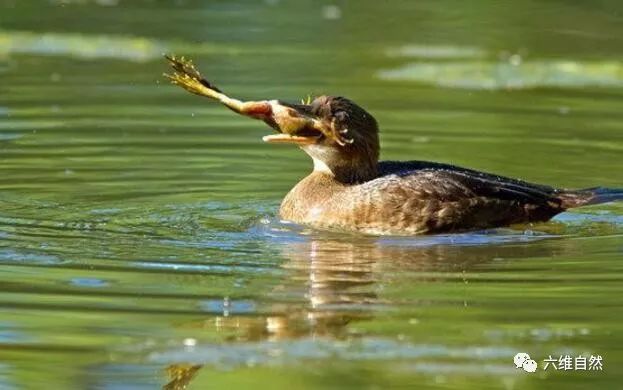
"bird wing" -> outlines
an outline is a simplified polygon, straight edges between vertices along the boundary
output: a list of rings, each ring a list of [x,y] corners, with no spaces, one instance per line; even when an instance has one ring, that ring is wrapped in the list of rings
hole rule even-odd
[[[560,203],[556,196],[561,191],[549,186],[530,183],[520,180],[473,170],[441,163],[415,161],[403,162],[395,162],[389,161],[379,163],[380,176],[396,175],[411,182],[418,187],[426,188],[435,196],[450,200],[459,200],[466,197],[484,197],[493,199],[513,201],[524,203],[544,204],[549,202]]]
[[[381,176],[368,183],[368,191],[381,203],[395,215],[403,215],[399,220],[425,226],[428,233],[484,228],[491,228],[517,223],[547,220],[564,209],[556,195],[558,190],[548,186],[535,185],[523,181],[443,164],[413,161],[406,163],[385,162],[380,164]]]

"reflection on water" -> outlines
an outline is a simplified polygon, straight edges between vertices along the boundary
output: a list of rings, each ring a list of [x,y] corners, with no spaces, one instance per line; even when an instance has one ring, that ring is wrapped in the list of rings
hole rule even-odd
[[[510,230],[505,234],[496,233],[459,235],[457,244],[444,243],[444,236],[411,240],[352,237],[333,239],[321,232],[313,233],[308,239],[295,241],[281,246],[281,254],[286,261],[280,266],[289,271],[289,278],[266,294],[280,299],[268,309],[272,314],[264,316],[248,316],[249,313],[231,310],[233,303],[225,301],[222,315],[194,323],[193,327],[224,334],[227,343],[199,344],[193,339],[184,340],[184,347],[149,352],[149,361],[168,365],[167,372],[171,379],[164,389],[182,389],[190,383],[204,365],[223,368],[270,366],[292,366],[325,359],[341,359],[349,361],[380,361],[397,362],[405,359],[413,362],[411,368],[414,372],[477,375],[481,373],[502,377],[505,384],[516,382],[516,371],[506,363],[517,352],[511,345],[468,343],[460,347],[426,342],[415,344],[405,339],[363,337],[362,333],[353,330],[358,322],[399,310],[400,302],[382,299],[384,285],[396,277],[396,272],[418,275],[412,282],[425,284],[442,280],[468,283],[466,273],[481,263],[522,258],[562,256],[561,250],[573,253],[577,250],[572,246],[561,248],[548,241],[539,246],[525,245],[531,241],[547,239],[545,235],[523,234]],[[411,301],[411,309],[433,304],[428,300]],[[288,297],[304,296],[306,303],[288,303]],[[284,234],[284,229],[274,224],[271,229]],[[418,324],[417,318],[409,318],[407,322],[412,325]],[[487,235],[492,240],[487,244],[482,241]]]
[[[158,57],[168,50],[167,46],[156,41],[144,38],[132,37],[98,36],[86,36],[79,34],[66,34],[50,33],[38,34],[30,32],[14,31],[0,31],[0,55],[15,54],[60,55],[72,56],[86,59],[113,58],[137,61],[146,61]]]
[[[402,57],[428,59],[454,59],[479,58],[487,56],[487,52],[484,50],[476,47],[444,46],[422,45],[416,45],[412,44],[398,47],[391,47],[386,50],[386,54],[391,57]]]
[[[163,390],[181,390],[186,389],[196,374],[201,367],[200,365],[190,365],[180,364],[178,365],[172,365],[167,368],[167,374],[171,380],[163,386]]]
[[[229,46],[201,43],[153,39],[145,37],[116,35],[95,35],[72,33],[38,33],[26,31],[12,31],[0,30],[0,59],[4,56],[22,54],[48,56],[66,56],[86,60],[109,59],[144,62],[162,58],[163,54],[176,51],[218,55],[235,53],[237,49]]]
[[[483,89],[488,90],[499,89],[550,88],[614,87],[623,87],[623,63],[611,61],[600,62],[556,61],[530,61],[522,62],[521,57],[511,57],[511,62],[495,62],[429,63],[412,63],[396,69],[380,71],[378,76],[384,80],[399,81],[412,81],[428,83],[448,88]]]

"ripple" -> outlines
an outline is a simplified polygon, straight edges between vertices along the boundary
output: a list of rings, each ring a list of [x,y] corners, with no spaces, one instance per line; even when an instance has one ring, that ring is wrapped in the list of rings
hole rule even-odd
[[[402,366],[405,370],[425,373],[438,374],[442,373],[447,374],[476,375],[481,375],[485,374],[492,375],[507,375],[518,374],[517,370],[507,364],[503,365],[499,364],[485,364],[485,365],[469,363],[460,364],[452,363],[418,363],[409,367]]]
[[[226,299],[217,300],[213,299],[200,302],[200,307],[209,313],[223,313],[224,315],[235,314],[247,314],[257,312],[257,306],[255,302],[250,300],[231,300],[226,298]]]
[[[570,213],[563,213],[555,217],[555,220],[570,225],[580,225],[587,228],[590,228],[590,223],[604,223],[623,227],[623,216],[608,212],[605,212],[597,214],[593,214],[576,212]]]
[[[133,262],[134,267],[157,270],[164,270],[182,272],[201,272],[213,274],[237,274],[242,273],[257,274],[262,273],[275,274],[280,273],[276,269],[268,267],[253,266],[235,265],[205,264],[188,264],[167,262],[166,263],[141,261],[143,262]]]
[[[31,253],[18,251],[9,249],[0,249],[0,261],[5,262],[25,262],[41,264],[57,264],[62,262],[58,257],[52,255]]]
[[[530,230],[520,230],[505,228],[498,228],[473,232],[446,234],[411,236],[376,236],[378,244],[402,247],[427,247],[441,245],[464,246],[530,242],[550,238],[559,237],[548,233]],[[288,243],[303,242],[312,239],[324,239],[332,241],[342,239],[349,241],[361,239],[365,240],[366,237],[376,237],[346,232],[340,232],[314,229],[275,218],[264,217],[250,227],[249,232],[270,239],[275,239],[282,243]]]
[[[17,133],[0,133],[0,141],[9,141],[21,138],[24,135]]]
[[[283,366],[303,363],[303,361],[328,359],[358,361],[408,359],[420,359],[441,358],[464,359],[471,361],[484,361],[498,359],[506,359],[510,362],[517,348],[498,346],[477,346],[451,347],[443,345],[433,345],[415,344],[381,338],[368,338],[352,341],[341,341],[326,339],[303,338],[298,340],[271,342],[266,341],[226,345],[204,345],[176,348],[161,352],[153,352],[147,357],[152,363],[167,364],[182,362],[211,365],[230,368],[242,365],[251,365]]]
[[[109,285],[106,281],[100,279],[92,278],[72,278],[70,281],[71,284],[76,286],[93,288],[106,287]]]
[[[509,229],[492,229],[479,232],[462,233],[426,236],[406,237],[392,237],[384,238],[382,242],[396,246],[421,247],[439,245],[468,246],[531,242],[556,237],[558,236],[542,232],[529,230],[522,231]]]

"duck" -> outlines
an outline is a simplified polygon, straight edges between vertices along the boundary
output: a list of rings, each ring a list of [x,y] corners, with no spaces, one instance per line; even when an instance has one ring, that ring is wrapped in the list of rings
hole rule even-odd
[[[194,94],[216,100],[234,112],[264,122],[277,132],[262,138],[267,143],[296,145],[313,160],[313,171],[294,186],[282,201],[279,212],[280,219],[314,228],[345,231],[376,235],[406,235],[443,234],[499,228],[513,225],[544,222],[569,209],[608,202],[623,200],[623,190],[598,187],[575,190],[557,188],[438,162],[418,161],[380,161],[379,127],[375,118],[363,108],[348,98],[336,96],[321,96],[297,104],[278,100],[242,101],[229,96],[202,76],[190,59],[165,55],[174,73],[165,75],[171,82]]]

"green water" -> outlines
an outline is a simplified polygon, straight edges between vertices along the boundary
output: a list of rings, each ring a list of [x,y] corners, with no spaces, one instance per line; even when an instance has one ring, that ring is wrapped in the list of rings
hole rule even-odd
[[[623,204],[606,204],[559,215],[553,223],[469,234],[410,238],[374,237],[318,232],[280,222],[275,214],[282,196],[312,167],[308,158],[295,148],[261,143],[268,128],[167,84],[160,76],[165,69],[162,52],[191,55],[206,75],[232,95],[250,99],[277,98],[297,100],[310,94],[342,94],[355,100],[379,118],[384,159],[425,159],[442,161],[563,187],[623,186],[623,6],[617,1],[484,2],[346,1],[44,1],[0,0],[0,389],[152,389],[183,389],[269,387],[279,389],[307,388],[568,389],[621,387],[623,356]],[[602,355],[604,371],[543,370],[544,358]],[[533,375],[514,368],[513,355],[527,351],[540,367]]]

